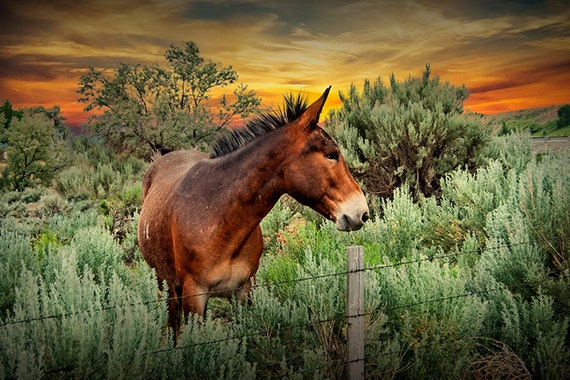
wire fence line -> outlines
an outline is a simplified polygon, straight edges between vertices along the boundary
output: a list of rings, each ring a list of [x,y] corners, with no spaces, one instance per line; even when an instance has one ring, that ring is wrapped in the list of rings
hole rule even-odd
[[[345,276],[352,273],[375,271],[418,263],[475,254],[501,249],[534,244],[542,242],[547,242],[558,239],[555,237],[553,238],[546,238],[515,243],[510,243],[498,245],[494,247],[483,247],[462,252],[455,252],[446,254],[430,256],[417,259],[400,261],[396,263],[384,264],[352,270],[319,275],[288,280],[256,284],[251,287],[252,290],[267,287],[272,287],[297,283],[341,276]],[[13,321],[5,321],[0,324],[0,328],[11,325],[20,324],[51,319],[66,318],[82,314],[110,311],[119,308],[140,306],[163,303],[171,300],[208,295],[211,296],[216,296],[222,293],[232,292],[240,290],[240,286],[235,288],[219,291],[202,292],[180,297],[162,297],[125,304],[111,305],[99,308],[82,310],[36,317]]]
[[[519,326],[508,326],[504,325],[502,326],[488,329],[481,331],[481,335],[477,336],[465,336],[459,337],[452,339],[443,340],[415,346],[417,348],[428,348],[438,346],[468,339],[479,339],[483,338],[487,335],[490,335],[502,332],[506,330],[513,330]],[[377,357],[392,355],[401,353],[402,349],[398,350],[394,350],[381,353],[374,355],[370,355],[366,357],[365,361],[370,361],[370,359]],[[553,316],[559,318],[568,318],[567,314],[558,313]],[[553,318],[546,318],[536,321],[543,323],[550,322]]]
[[[326,323],[346,323],[348,318],[361,317],[371,317],[395,310],[410,308],[427,304],[488,294],[515,288],[544,285],[548,280],[537,281],[539,280],[507,285],[503,284],[496,287],[423,300],[400,305],[387,306],[385,305],[364,313],[349,315],[339,313],[326,318],[303,323],[280,326],[272,335],[278,335],[281,329],[299,329]],[[387,264],[377,265],[355,270],[338,272],[275,282],[256,284],[251,288],[271,287],[321,279],[345,276],[350,273],[376,271],[424,262],[456,257],[464,255],[475,254],[500,249],[511,248],[519,246],[536,244],[555,239],[542,239],[529,241],[497,245],[493,247],[480,248],[468,251],[437,255]],[[103,312],[126,307],[164,303],[171,299],[166,297],[161,297],[150,300],[116,305],[110,305],[105,307],[44,316],[15,321],[9,321],[2,323],[0,327],[50,319],[65,318],[85,313],[92,313]],[[260,329],[255,331],[223,338],[183,345],[145,352],[143,355],[151,355],[189,349],[212,344],[218,344],[230,341],[242,341],[248,338],[267,334],[267,330]],[[342,357],[337,359],[329,357],[327,363],[322,366],[311,368],[295,369],[295,373],[332,370],[330,366],[363,361],[368,364],[372,358],[389,355],[403,355],[410,348],[406,346],[398,349],[368,356],[364,358],[348,361]],[[437,345],[449,344],[455,341],[479,337],[464,336],[413,347],[426,348]],[[503,326],[480,332],[484,335],[497,333],[513,327]],[[275,360],[265,362],[255,363],[271,369],[281,364]],[[187,296],[215,295],[219,292],[204,292]],[[290,370],[286,368],[280,377],[291,376]],[[66,367],[55,371],[72,371],[74,367]],[[557,314],[557,318],[565,317]]]
[[[491,329],[483,330],[479,336],[459,336],[455,338],[442,340],[413,346],[416,349],[426,349],[451,344],[470,339],[476,340],[485,338],[486,336],[502,332],[506,330],[513,330],[518,326],[502,326]],[[372,355],[366,355],[366,358],[347,361],[342,359],[332,360],[340,364],[346,364],[364,361],[364,363],[371,363],[371,359],[372,359],[384,356],[397,355],[404,355],[408,350],[410,346],[405,346],[405,347],[395,350],[388,351]],[[320,370],[326,369],[330,367],[330,363],[319,367],[307,368],[300,370],[296,370],[295,373],[302,372],[314,372]],[[568,317],[564,314],[561,313],[554,315],[558,318]],[[545,323],[551,321],[551,319],[545,319],[537,322]],[[286,373],[278,377],[284,377],[290,375],[290,373]]]
[[[302,328],[322,323],[339,322],[345,322],[348,318],[364,317],[368,317],[394,310],[409,308],[426,304],[440,302],[453,299],[467,298],[472,296],[489,294],[507,289],[507,286],[501,286],[479,291],[468,292],[450,296],[429,299],[406,304],[383,308],[375,308],[369,312],[347,315],[344,313],[339,313],[328,318],[322,319],[300,324],[295,324],[283,326],[282,329]],[[180,350],[211,344],[225,342],[223,341],[241,340],[247,338],[264,334],[265,331],[259,330],[251,333],[214,340],[195,343],[188,345],[179,346],[148,352],[147,354]],[[546,280],[541,281],[527,282],[509,285],[512,288],[532,286],[545,284]]]

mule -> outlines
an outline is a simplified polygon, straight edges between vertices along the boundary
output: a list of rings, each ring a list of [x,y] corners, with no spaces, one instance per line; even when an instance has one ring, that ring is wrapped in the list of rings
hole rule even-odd
[[[261,116],[217,141],[213,154],[209,156],[197,151],[176,151],[158,158],[145,173],[143,180],[143,201],[138,228],[138,239],[141,253],[149,266],[155,269],[158,281],[167,283],[169,294],[169,325],[178,331],[182,309],[187,318],[189,313],[204,315],[209,297],[216,296],[246,300],[252,287],[263,249],[263,241],[260,223],[283,194],[288,194],[301,203],[312,208],[334,223],[339,231],[352,231],[361,228],[368,218],[369,210],[363,192],[351,175],[337,144],[317,123],[330,88],[308,108],[306,101],[298,116],[290,109],[278,116],[274,114]]]

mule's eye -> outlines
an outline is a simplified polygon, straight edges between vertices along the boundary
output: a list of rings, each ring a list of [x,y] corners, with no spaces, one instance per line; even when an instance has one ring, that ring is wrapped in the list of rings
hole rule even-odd
[[[339,152],[337,151],[335,151],[325,155],[326,158],[331,160],[338,161],[339,157]]]

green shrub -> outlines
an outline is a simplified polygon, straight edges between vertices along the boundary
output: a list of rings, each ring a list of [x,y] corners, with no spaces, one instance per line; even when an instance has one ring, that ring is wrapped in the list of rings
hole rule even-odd
[[[516,131],[504,136],[494,137],[485,149],[485,156],[492,160],[497,160],[502,164],[506,171],[513,169],[518,173],[524,170],[532,159],[531,148],[530,134],[523,131]]]
[[[529,226],[529,235],[541,243],[542,247],[548,254],[548,266],[558,275],[570,275],[570,172],[567,167],[570,163],[570,152],[567,152],[558,157],[550,155],[544,156],[540,163],[531,163],[520,176],[519,193],[519,206]]]
[[[133,276],[116,275],[111,268],[97,280],[94,275],[89,262],[78,253],[85,249],[93,249],[97,256],[97,245],[89,237],[102,238],[101,234],[87,229],[85,235],[77,238],[75,250],[65,247],[53,248],[49,246],[42,275],[26,269],[21,270],[14,289],[15,300],[8,317],[2,319],[0,334],[0,345],[2,349],[0,357],[0,374],[4,377],[18,377],[24,374],[33,374],[37,377],[45,376],[95,378],[139,377],[145,372],[148,359],[147,353],[172,346],[172,341],[162,333],[166,322],[166,306],[157,295],[157,284],[153,273],[146,266],[133,268]],[[95,261],[95,270],[100,272],[101,264]],[[36,358],[26,362],[31,357]]]
[[[37,268],[37,261],[32,249],[30,240],[28,236],[0,229],[0,318],[4,318],[12,307],[15,300],[15,288],[18,283],[18,279],[22,271],[27,268],[28,270]]]
[[[410,78],[400,82],[392,75],[388,89],[379,77],[372,83],[366,80],[360,93],[353,84],[347,93],[340,93],[343,108],[332,112],[326,123],[326,128],[338,143],[349,166],[363,183],[368,191],[377,195],[390,197],[395,189],[401,186],[407,187],[416,200],[424,196],[439,195],[439,180],[448,172],[465,167],[472,170],[482,163],[482,150],[490,138],[490,130],[480,117],[463,113],[463,102],[469,95],[464,85],[459,87],[441,81],[438,76],[432,77],[429,64],[420,78]]]
[[[79,166],[75,165],[64,170],[56,177],[55,181],[57,190],[61,195],[65,196],[69,199],[80,199],[88,197],[91,193],[90,191],[89,180],[92,174],[92,169],[85,167],[83,168]]]
[[[98,227],[91,227],[78,230],[69,245],[69,250],[75,250],[77,255],[78,267],[82,272],[86,268],[94,273],[96,278],[101,277],[105,278],[119,267],[125,254],[121,248],[107,232]]]
[[[117,195],[122,190],[127,178],[132,175],[132,168],[127,170],[128,174],[114,168],[113,165],[107,163],[101,164],[94,166],[85,165],[73,166],[67,169],[56,178],[56,188],[59,193],[71,199],[82,199],[88,196],[94,199]]]

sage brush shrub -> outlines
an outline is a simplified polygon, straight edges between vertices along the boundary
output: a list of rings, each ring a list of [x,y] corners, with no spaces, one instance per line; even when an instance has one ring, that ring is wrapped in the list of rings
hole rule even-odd
[[[37,263],[33,253],[30,240],[28,236],[9,231],[4,230],[0,228],[0,318],[5,318],[13,306],[15,301],[15,290],[21,271],[27,268],[35,268]]]
[[[441,82],[438,76],[431,78],[431,70],[428,64],[421,78],[412,78],[399,83],[392,74],[388,89],[379,77],[372,83],[366,80],[360,93],[353,84],[347,93],[339,93],[343,104],[340,110],[331,112],[325,126],[339,145],[351,170],[364,184],[368,192],[382,196],[391,196],[394,190],[402,185],[408,187],[416,200],[421,196],[439,195],[440,180],[446,173],[459,168],[474,169],[483,163],[482,150],[490,139],[490,129],[480,117],[463,113],[463,101],[469,96],[465,86],[457,87],[447,82]]]
[[[491,160],[497,160],[502,164],[506,171],[514,169],[517,174],[525,170],[532,159],[530,135],[527,131],[512,131],[510,134],[502,136],[494,136],[483,150],[484,156]]]
[[[106,231],[99,227],[86,228],[78,231],[68,246],[70,250],[75,250],[77,255],[77,264],[79,269],[87,268],[97,277],[104,276],[122,264],[124,253],[121,248]]]
[[[540,162],[531,162],[525,171],[521,173],[519,187],[519,206],[530,228],[530,235],[541,243],[542,247],[548,254],[548,267],[558,276],[570,276],[570,270],[570,173],[568,169],[570,162],[570,150],[557,157],[550,155],[543,156]]]
[[[19,377],[22,373],[34,374],[38,377],[49,375],[100,378],[140,377],[144,372],[148,358],[144,353],[172,346],[172,341],[162,333],[166,322],[166,304],[157,294],[156,277],[145,265],[134,269],[133,276],[125,275],[126,268],[116,274],[119,264],[100,273],[97,280],[87,262],[83,267],[77,250],[90,249],[89,245],[72,249],[68,247],[49,248],[43,273],[22,268],[15,289],[15,302],[7,317],[2,318],[0,333],[2,352],[0,356],[0,375],[7,378]]]

